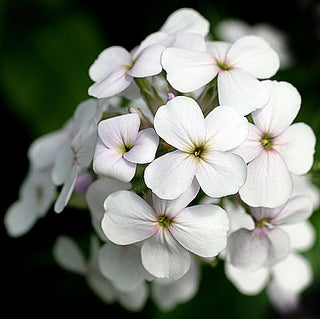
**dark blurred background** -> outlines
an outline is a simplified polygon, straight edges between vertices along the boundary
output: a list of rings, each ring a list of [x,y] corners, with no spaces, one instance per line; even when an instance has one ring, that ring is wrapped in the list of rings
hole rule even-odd
[[[87,70],[101,50],[112,45],[120,45],[130,50],[149,34],[158,30],[171,12],[182,7],[191,7],[197,10],[210,21],[212,30],[217,22],[225,18],[233,17],[242,19],[252,24],[263,22],[269,23],[282,30],[288,35],[289,43],[295,59],[295,67],[278,73],[274,79],[288,81],[298,88],[302,96],[302,108],[297,120],[308,122],[319,137],[320,127],[320,2],[309,0],[275,1],[219,0],[175,1],[169,0],[151,1],[43,0],[0,0],[0,74],[2,190],[1,220],[11,203],[17,199],[20,185],[28,171],[27,150],[32,140],[41,135],[59,128],[72,114],[77,104],[88,98],[87,90],[91,83]],[[87,287],[84,279],[59,268],[52,257],[51,248],[58,235],[62,234],[74,237],[84,244],[89,237],[90,220],[87,212],[67,209],[59,216],[51,210],[45,218],[39,221],[31,231],[23,237],[14,239],[7,236],[4,226],[0,223],[1,263],[1,281],[0,318],[81,318],[102,315],[108,318],[128,317],[133,318],[193,318],[197,317],[250,318],[276,318],[281,317],[270,305],[264,293],[254,297],[242,296],[225,278],[221,264],[215,270],[204,268],[199,294],[193,300],[176,308],[172,313],[162,314],[149,300],[143,312],[136,314],[127,312],[117,305],[107,305],[98,300]],[[320,257],[318,240],[314,248],[306,254],[312,263],[315,274],[314,284],[303,294],[303,305],[299,314],[293,314],[290,318],[320,318]],[[318,211],[311,219],[320,234],[320,220]]]

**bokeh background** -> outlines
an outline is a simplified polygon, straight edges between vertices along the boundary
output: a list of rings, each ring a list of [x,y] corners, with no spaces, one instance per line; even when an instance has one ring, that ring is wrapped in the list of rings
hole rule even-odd
[[[20,185],[28,170],[27,150],[32,140],[41,135],[59,128],[72,114],[77,104],[88,98],[87,89],[91,83],[88,74],[88,68],[99,53],[105,48],[112,45],[121,45],[129,50],[139,43],[150,33],[158,30],[171,12],[182,7],[193,7],[211,22],[212,32],[216,23],[225,18],[235,17],[253,24],[261,22],[269,23],[284,31],[288,35],[289,45],[295,60],[294,67],[278,73],[274,79],[291,82],[302,94],[302,107],[297,120],[308,122],[320,140],[320,3],[314,0],[269,1],[225,0],[188,0],[135,1],[35,0],[0,0],[0,104],[1,178],[1,220],[10,204],[17,199]],[[225,278],[221,264],[214,269],[204,267],[199,294],[188,303],[178,306],[172,313],[163,314],[149,301],[141,313],[129,313],[116,304],[108,306],[96,298],[86,285],[85,279],[59,268],[52,257],[52,245],[59,234],[72,236],[86,249],[89,236],[90,221],[88,212],[67,209],[59,216],[51,210],[45,218],[39,221],[31,231],[23,237],[14,239],[7,236],[2,220],[0,226],[1,259],[0,263],[1,285],[0,318],[78,318],[103,316],[107,318],[195,318],[205,317],[214,318],[276,318],[281,317],[270,305],[264,293],[254,297],[242,296]],[[320,248],[319,239],[313,249],[305,254],[311,261],[315,275],[313,285],[302,295],[302,310],[290,318],[320,318]],[[320,239],[320,221],[319,212],[315,212],[311,218]],[[319,170],[314,181],[320,186]],[[318,141],[316,159],[320,159]]]

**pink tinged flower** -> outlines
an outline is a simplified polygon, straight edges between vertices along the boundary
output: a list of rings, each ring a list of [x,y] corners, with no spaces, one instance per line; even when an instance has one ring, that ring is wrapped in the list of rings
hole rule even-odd
[[[299,93],[291,84],[284,82],[270,81],[266,81],[262,83],[269,91],[271,95],[270,101],[265,107],[252,113],[253,120],[255,125],[250,124],[248,138],[235,152],[243,157],[248,164],[248,174],[246,182],[239,192],[242,200],[251,206],[276,207],[285,203],[290,197],[292,190],[292,180],[291,173],[299,175],[304,174],[311,168],[313,161],[313,155],[315,151],[315,136],[311,128],[307,125],[303,123],[298,123],[292,124],[300,108],[301,100]]]
[[[140,120],[138,113],[132,113],[119,116],[101,121],[98,126],[98,135],[99,137],[94,155],[93,168],[97,174],[111,177],[125,182],[129,182],[133,178],[135,174],[137,164],[144,164],[153,161],[159,142],[159,138],[152,128],[145,129],[139,132]]]
[[[226,239],[229,223],[226,213],[220,207],[211,205],[201,205],[185,208],[197,195],[199,188],[195,182],[187,191],[174,201],[165,201],[153,195],[153,208],[135,193],[127,191],[121,191],[111,194],[104,203],[106,212],[102,221],[102,227],[108,239],[119,245],[126,245],[142,241],[141,253],[142,263],[146,270],[155,277],[162,278],[179,279],[190,269],[190,252],[203,257],[214,257],[226,246]]]
[[[116,95],[127,89],[135,77],[139,78],[156,75],[162,71],[160,60],[161,55],[165,47],[159,44],[153,44],[148,46],[147,46],[138,52],[129,53],[125,48],[118,46],[113,46],[102,51],[89,70],[89,77],[95,82],[88,90],[89,95],[99,98],[104,98]]]
[[[241,114],[246,115],[256,109],[264,107],[267,103],[269,99],[269,95],[268,90],[256,79],[265,79],[274,75],[277,71],[279,67],[279,58],[275,51],[270,47],[266,41],[259,37],[253,36],[247,36],[240,39],[231,45],[224,42],[208,42],[206,52],[197,49],[197,51],[184,48],[167,48],[162,55],[162,63],[163,67],[167,73],[167,79],[172,86],[179,91],[184,93],[194,91],[204,86],[217,76],[218,86],[218,96],[220,105],[230,105],[237,109]]]
[[[223,106],[216,107],[205,119],[198,104],[190,97],[178,96],[159,108],[155,116],[154,125],[157,134],[169,144],[178,149],[156,159],[146,168],[144,177],[147,186],[159,197],[165,199],[173,199],[185,192],[195,177],[204,192],[210,197],[220,197],[237,193],[240,187],[244,184],[246,177],[246,166],[242,158],[228,151],[243,142],[247,136],[248,130],[248,121],[231,107]]]

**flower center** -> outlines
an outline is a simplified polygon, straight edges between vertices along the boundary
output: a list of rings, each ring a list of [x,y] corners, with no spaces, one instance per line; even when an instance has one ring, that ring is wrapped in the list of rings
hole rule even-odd
[[[160,216],[158,220],[158,224],[164,228],[168,228],[172,223],[172,219],[169,218],[165,215],[161,215],[163,216]]]
[[[269,136],[265,134],[262,138],[261,141],[261,143],[265,150],[268,150],[266,151],[270,150],[270,147],[271,149],[273,143],[273,139]]]
[[[133,146],[129,144],[123,143],[125,144],[122,144],[119,148],[121,154],[123,154],[129,152],[131,150]]]
[[[217,66],[222,70],[230,70],[231,68],[231,66],[227,64],[224,60],[217,60]]]
[[[258,228],[263,228],[268,226],[268,221],[264,219],[257,221],[255,221],[255,227]]]

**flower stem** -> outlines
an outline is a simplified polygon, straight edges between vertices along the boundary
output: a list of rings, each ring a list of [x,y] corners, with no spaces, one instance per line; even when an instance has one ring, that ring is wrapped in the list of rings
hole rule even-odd
[[[197,100],[203,111],[204,115],[206,115],[212,111],[214,107],[218,106],[218,100],[217,81],[217,77],[216,77],[209,83],[208,83],[202,92]]]

